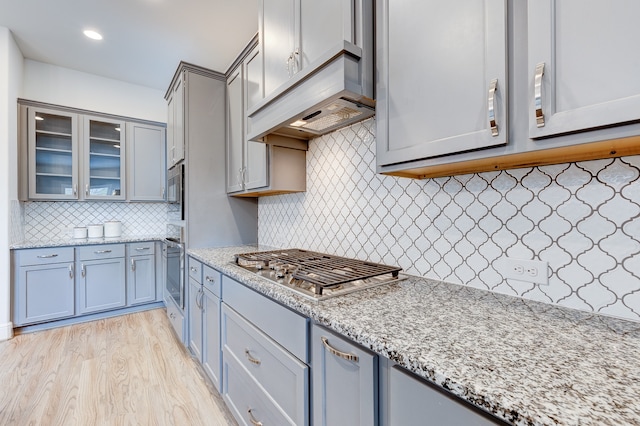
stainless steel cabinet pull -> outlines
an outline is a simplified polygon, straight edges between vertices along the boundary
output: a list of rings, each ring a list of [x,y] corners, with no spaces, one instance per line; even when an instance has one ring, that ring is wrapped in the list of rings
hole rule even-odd
[[[49,254],[47,255],[39,255],[36,257],[41,258],[53,258],[58,256],[58,254]]]
[[[139,251],[150,250],[150,247],[138,247],[134,250]]]
[[[74,271],[73,264],[70,264],[68,270],[69,268],[69,275],[70,279],[73,279],[74,275]]]
[[[84,278],[86,275],[84,264],[81,264],[81,276]]]
[[[73,187],[73,195],[76,196],[77,196],[77,191],[78,187],[77,184],[74,184]]]
[[[197,272],[197,268],[193,267],[190,267],[191,272],[195,272],[193,273]]]
[[[498,89],[497,85],[499,80],[493,79],[490,83],[489,93],[488,98],[488,117],[492,135],[493,137],[498,136],[499,133],[498,126],[495,115],[495,94]]]
[[[169,316],[171,319],[175,319],[175,315],[172,311],[169,315]]]
[[[249,361],[250,362],[256,365],[260,365],[261,363],[261,361],[251,356],[249,349],[245,349],[245,354],[247,358]]]
[[[162,193],[161,198],[163,198],[164,200],[165,196],[165,187],[162,187]]]
[[[326,349],[332,354],[344,359],[355,362],[358,362],[359,360],[358,356],[353,354],[343,352],[336,349],[331,346],[328,341],[326,337],[321,337],[321,340]]]
[[[88,196],[89,194],[89,184],[86,184],[85,187],[85,195]]]
[[[204,295],[204,293],[202,289],[199,289],[197,294],[196,297],[195,302],[197,307],[202,310],[203,308],[202,300]]]
[[[206,276],[205,279],[206,281],[211,283],[215,283],[215,279],[209,276]]]
[[[299,48],[296,48],[293,53],[292,55],[292,59],[293,67],[292,75],[296,74],[299,70],[300,69],[299,62],[299,57],[300,53]]]
[[[110,253],[113,251],[111,250],[98,250],[93,252],[96,254],[101,254]]]
[[[542,78],[544,74],[545,63],[540,63],[536,65],[535,80],[535,111],[536,117],[537,127],[545,127],[545,120],[543,111],[542,106]]]
[[[131,259],[131,270],[134,271],[136,270],[135,259]]]
[[[262,422],[258,421],[253,417],[252,410],[250,407],[247,411],[250,417],[250,422],[255,426],[263,426]]]

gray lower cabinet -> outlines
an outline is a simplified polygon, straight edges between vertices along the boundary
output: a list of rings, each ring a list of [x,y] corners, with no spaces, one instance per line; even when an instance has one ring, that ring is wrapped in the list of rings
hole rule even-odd
[[[127,294],[127,306],[135,305],[152,302],[156,301],[156,275],[155,252],[155,242],[144,242],[142,243],[130,243],[127,247],[128,251]]]
[[[115,244],[113,245],[105,245],[85,246],[77,248],[76,273],[76,282],[78,302],[78,314],[85,314],[119,308],[126,306],[125,244]]]
[[[188,345],[193,354],[202,365],[205,371],[217,389],[221,390],[220,308],[221,302],[220,298],[221,274],[215,270],[190,257],[188,261],[188,271],[189,281],[187,303],[189,334]]]
[[[390,425],[418,425],[431,426],[452,425],[481,426],[506,424],[499,420],[492,418],[478,409],[453,396],[431,384],[425,382],[414,375],[406,372],[397,366],[391,366],[388,371],[388,401],[381,411],[388,416],[382,423]]]
[[[233,280],[223,275],[222,331],[221,340],[223,350],[222,385],[222,396],[240,425],[268,424],[281,425],[309,425],[309,401],[308,397],[309,367],[305,362],[307,358],[307,319]]]
[[[13,321],[16,327],[75,316],[74,254],[74,250],[70,247],[52,248],[14,251],[14,280]]]
[[[312,397],[313,424],[317,426],[356,425],[378,425],[378,384],[377,380],[378,366],[378,356],[341,336],[314,323],[311,332]],[[397,425],[423,423],[391,423]]]

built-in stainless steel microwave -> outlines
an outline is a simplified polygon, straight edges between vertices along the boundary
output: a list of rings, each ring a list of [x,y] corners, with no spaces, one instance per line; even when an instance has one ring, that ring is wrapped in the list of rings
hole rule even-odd
[[[174,204],[179,207],[180,215],[180,219],[184,221],[184,182],[184,163],[179,163],[168,170],[167,181],[167,202],[170,204]]]

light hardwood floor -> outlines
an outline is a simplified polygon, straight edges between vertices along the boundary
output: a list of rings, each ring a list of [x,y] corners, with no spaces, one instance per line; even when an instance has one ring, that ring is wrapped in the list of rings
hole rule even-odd
[[[0,425],[212,425],[236,425],[220,396],[205,378],[203,370],[176,339],[163,308],[18,336],[0,344]]]

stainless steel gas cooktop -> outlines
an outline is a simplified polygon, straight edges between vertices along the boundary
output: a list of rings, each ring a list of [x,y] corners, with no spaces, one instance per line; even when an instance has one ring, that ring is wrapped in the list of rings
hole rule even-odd
[[[243,268],[280,284],[307,298],[318,301],[352,292],[403,280],[407,277],[398,273],[402,268],[298,249],[279,250],[245,253],[235,255],[236,263]]]

